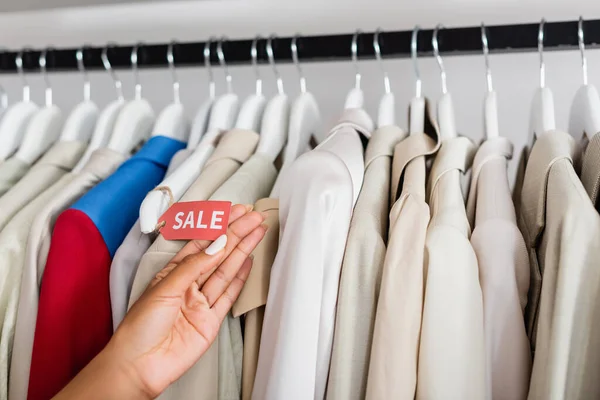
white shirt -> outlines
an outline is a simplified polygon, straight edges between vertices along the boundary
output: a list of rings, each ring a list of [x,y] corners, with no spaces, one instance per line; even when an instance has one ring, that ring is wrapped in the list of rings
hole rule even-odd
[[[335,127],[329,137],[314,150],[299,157],[284,174],[280,194],[280,241],[278,253],[273,264],[263,326],[257,370],[252,398],[256,400],[324,399],[331,353],[340,271],[353,208],[361,188],[364,171],[364,151],[358,132],[370,137],[372,123],[363,109],[346,110],[343,121]]]
[[[531,368],[530,346],[524,323],[524,309],[526,305],[530,279],[528,254],[524,239],[517,226],[517,221],[507,175],[507,160],[512,157],[513,147],[509,140],[501,136],[485,141],[478,150],[473,163],[473,171],[467,207],[467,211],[471,224],[474,228],[471,238],[471,243],[476,254],[479,268],[481,288],[483,296],[486,357],[486,380],[487,398],[497,400],[518,400],[527,398]]]

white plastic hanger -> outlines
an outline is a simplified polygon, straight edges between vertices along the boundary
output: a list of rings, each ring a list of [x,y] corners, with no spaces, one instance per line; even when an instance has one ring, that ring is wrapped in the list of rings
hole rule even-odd
[[[80,48],[76,53],[78,68],[82,74],[84,79],[83,102],[79,103],[70,113],[66,120],[61,134],[59,140],[62,141],[75,141],[88,142],[92,136],[99,114],[99,110],[96,104],[91,101],[91,86],[88,78],[83,59],[84,55],[83,53],[84,49]]]
[[[440,133],[440,137],[442,141],[457,137],[457,135],[452,97],[447,89],[446,74],[442,59],[439,53],[438,36],[439,30],[444,28],[441,24],[438,24],[434,30],[432,40],[432,45],[435,57],[439,66],[441,77],[442,95],[437,104],[437,116]]]
[[[260,133],[260,137],[256,152],[266,156],[273,161],[274,161],[281,152],[287,140],[290,111],[290,103],[288,97],[284,91],[283,82],[275,64],[272,42],[276,37],[272,34],[267,41],[266,48],[269,61],[273,69],[277,82],[278,94],[269,101],[264,112]]]
[[[239,102],[239,97],[233,91],[232,78],[227,66],[223,50],[223,43],[228,39],[224,36],[217,42],[217,54],[219,62],[225,73],[227,86],[227,93],[219,97],[215,102],[211,111],[210,117],[205,135],[203,135],[203,139],[211,142],[216,140],[222,133],[231,129],[236,123],[236,127],[239,127],[236,121],[240,107]],[[211,46],[209,41],[206,46]],[[205,45],[205,56],[207,49]]]
[[[187,147],[189,149],[195,149],[198,145],[202,137],[206,132],[209,119],[216,96],[216,87],[212,70],[210,55],[210,44],[213,38],[209,38],[205,45],[203,54],[205,66],[209,79],[209,98],[201,104],[197,111],[193,121]]]
[[[395,111],[395,99],[394,95],[391,91],[391,89],[389,77],[384,67],[381,53],[381,49],[379,41],[379,37],[381,33],[381,29],[377,29],[373,38],[373,44],[375,55],[384,76],[384,94],[380,100],[378,110],[377,126],[380,127],[394,125],[396,124]]]
[[[540,87],[536,91],[532,103],[530,118],[530,137],[528,142],[530,147],[532,146],[538,136],[550,130],[554,130],[556,126],[555,121],[555,113],[553,95],[550,89],[545,86],[545,64],[543,58],[543,50],[544,30],[545,19],[542,19],[539,26],[538,37],[538,49],[540,60]]]
[[[0,85],[0,118],[3,116],[6,111],[8,107],[8,95],[4,87],[5,86]]]
[[[572,103],[570,113],[569,132],[578,140],[582,139],[585,135],[588,140],[596,134],[600,132],[600,97],[596,88],[593,84],[588,84],[587,61],[585,54],[585,47],[583,27],[583,20],[580,16],[578,27],[578,38],[582,61],[583,84],[577,92]]]
[[[0,162],[5,160],[12,155],[21,143],[26,129],[29,122],[33,116],[40,108],[30,100],[30,87],[23,70],[23,50],[17,54],[15,63],[18,73],[22,80],[23,84],[23,88],[22,101],[15,103],[7,109],[0,121]],[[5,97],[3,97],[3,102],[5,101]]]
[[[113,81],[117,95],[117,99],[108,104],[102,111],[99,116],[88,147],[80,160],[73,170],[75,173],[80,171],[85,165],[94,151],[107,145],[112,134],[118,116],[125,102],[122,89],[122,83],[112,68],[107,54],[109,46],[108,44],[102,51],[101,58],[105,69],[110,75]]]
[[[166,136],[183,142],[187,142],[190,132],[189,123],[185,115],[185,111],[180,99],[180,86],[175,67],[173,48],[176,42],[172,41],[169,45],[167,51],[167,61],[172,75],[173,83],[173,102],[169,105],[161,112],[156,120],[151,136]]]
[[[168,187],[171,193],[159,191],[151,191],[145,198],[140,207],[140,228],[143,233],[150,233],[155,231],[159,219],[170,206],[170,201],[178,201],[185,193],[196,179],[203,167],[215,148],[214,143],[222,131],[231,128],[237,109],[237,96],[232,93],[232,80],[227,68],[222,47],[223,38],[219,43],[217,50],[220,62],[225,71],[228,90],[226,101],[220,103],[221,98],[217,99],[211,113],[211,121],[216,127],[214,133],[208,132],[203,136],[195,150],[181,165],[160,183],[158,187]],[[212,39],[209,39],[205,46],[204,58],[210,66],[210,43]],[[219,113],[221,120],[213,120],[215,113]],[[211,83],[210,96],[214,95],[214,87]],[[225,110],[226,106],[232,107],[232,110]],[[208,73],[212,83],[212,73]],[[228,100],[235,99],[235,101]]]
[[[346,98],[345,103],[345,109],[359,108],[363,108],[364,104],[364,93],[361,88],[361,75],[358,66],[358,38],[362,31],[357,30],[353,36],[351,47],[352,61],[354,65],[356,70],[355,77],[355,87],[351,89]]]
[[[37,111],[29,123],[26,130],[21,144],[15,155],[16,158],[28,164],[32,164],[49,149],[52,144],[59,138],[64,120],[62,112],[57,106],[53,104],[52,93],[52,89],[47,75],[46,64],[47,66],[46,58],[48,50],[47,48],[40,53],[39,64],[46,86],[45,93],[45,106]]]
[[[315,135],[321,121],[319,107],[314,95],[307,90],[306,81],[299,62],[297,41],[298,37],[297,35],[292,39],[291,46],[293,61],[298,71],[300,78],[300,95],[293,101],[290,113],[287,143],[284,150],[282,170],[292,164],[295,159],[308,147],[311,136]]]
[[[493,89],[491,70],[489,64],[489,50],[486,29],[483,23],[481,25],[481,36],[486,72],[487,93],[484,102],[484,124],[485,138],[488,139],[498,137],[500,136],[499,131],[498,113],[496,92]]]
[[[141,45],[137,44],[132,48],[131,58],[132,70],[134,75],[135,93],[135,99],[125,104],[119,114],[109,141],[107,147],[126,155],[130,154],[139,144],[148,138],[152,129],[155,119],[155,115],[151,105],[146,99],[142,98],[142,87],[139,80],[138,67],[138,50]]]
[[[424,132],[425,128],[425,99],[422,95],[422,83],[417,61],[417,39],[420,28],[418,25],[413,29],[411,41],[411,58],[413,63],[416,79],[416,85],[415,96],[411,101],[409,107],[409,130],[410,134],[419,134]]]
[[[257,36],[252,42],[251,53],[251,59],[256,75],[256,88],[255,93],[249,96],[242,104],[235,126],[240,129],[244,129],[251,130],[255,132],[260,132],[262,120],[267,102],[262,90],[262,81],[258,66],[258,51],[257,46],[261,36]]]

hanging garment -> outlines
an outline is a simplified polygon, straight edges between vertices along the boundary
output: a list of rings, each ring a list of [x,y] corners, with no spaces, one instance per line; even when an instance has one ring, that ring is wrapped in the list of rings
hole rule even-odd
[[[485,351],[482,295],[476,256],[469,241],[470,229],[460,184],[460,178],[470,167],[475,151],[473,143],[464,136],[443,141],[432,167],[428,189],[430,206],[432,214],[426,237],[424,281],[425,285],[417,383],[417,399],[484,399],[486,395],[485,380]]]
[[[470,223],[474,229],[470,240],[478,260],[480,283],[483,297],[486,356],[486,377],[487,399],[499,399],[515,400],[527,398],[531,368],[530,348],[524,322],[524,310],[526,305],[529,286],[529,265],[527,249],[522,235],[517,226],[517,220],[511,196],[507,173],[507,161],[512,157],[513,147],[509,140],[503,137],[497,137],[486,140],[480,147],[473,162],[471,185],[466,208]]]
[[[272,267],[260,347],[258,363],[252,398],[258,400],[324,399],[333,338],[337,296],[341,266],[353,208],[361,188],[364,172],[364,152],[360,134],[368,138],[372,130],[373,123],[363,109],[346,110],[341,121],[315,150],[300,156],[290,167],[281,181],[280,214],[280,240],[278,252]]]
[[[168,163],[174,154],[185,146],[184,142],[161,136],[155,136],[146,143],[140,151],[122,165],[112,175],[92,189],[58,217],[53,234],[46,267],[42,281],[33,350],[28,395],[28,399],[48,399],[60,391],[106,344],[112,335],[112,318],[109,294],[109,270],[112,256],[135,221],[141,203],[147,192],[163,179]]]
[[[0,197],[3,195],[21,179],[27,172],[31,166],[27,163],[15,157],[11,157],[11,158],[5,161],[0,163]]]
[[[600,285],[600,270],[597,263],[600,258],[600,218],[574,169],[578,154],[573,138],[567,134],[556,130],[540,135],[532,149],[526,170],[522,193],[521,216],[523,234],[530,254],[531,279],[541,283],[538,311],[531,311],[537,321],[534,359],[529,394],[530,399],[552,399],[600,398],[600,382],[597,375],[600,365],[600,308],[598,304]]]
[[[425,242],[430,213],[426,200],[425,188],[426,184],[426,157],[435,153],[439,147],[439,138],[437,132],[434,128],[431,134],[412,134],[395,146],[392,171],[391,199],[395,202],[389,215],[390,220],[389,241],[382,272],[381,288],[377,305],[366,397],[368,399],[415,399],[424,286],[423,282]]]
[[[266,217],[264,222],[269,228],[264,237],[252,253],[254,258],[252,268],[245,284],[237,300],[232,307],[232,317],[237,318],[244,315],[243,363],[242,368],[242,400],[251,400],[257,366],[264,314],[268,294],[271,269],[278,249],[279,233],[279,199],[265,198],[256,202],[254,209],[259,212],[265,213]]]
[[[120,246],[117,250],[113,258],[110,269],[110,288],[111,306],[113,325],[113,330],[115,332],[127,312],[127,305],[131,288],[137,267],[143,255],[148,249],[157,236],[156,234],[143,234],[141,231],[139,218],[130,230]],[[186,148],[178,151],[173,157],[170,162],[165,176],[167,176],[176,169],[193,153],[194,149],[188,149]]]
[[[8,395],[8,388],[11,354],[13,343],[19,298],[20,294],[27,238],[31,224],[40,209],[68,184],[72,178],[71,174],[66,174],[55,183],[17,213],[0,233],[0,331],[0,399],[6,399]]]
[[[596,133],[591,139],[587,146],[583,157],[581,171],[581,181],[592,201],[595,206],[596,210],[600,210],[600,203],[598,195],[600,191],[600,134]]]
[[[87,147],[87,143],[76,141],[59,141],[51,147],[41,159],[35,163],[23,177],[7,192],[0,199],[0,230],[2,230],[14,215],[27,204],[52,185],[73,168],[80,158]]]
[[[30,225],[24,257],[22,282],[18,303],[18,309],[10,368],[9,391],[9,399],[23,400],[27,398],[27,394],[31,361],[39,298],[39,290],[48,254],[52,232],[56,219],[60,213],[70,206],[91,188],[114,172],[121,163],[125,160],[125,156],[115,151],[106,148],[97,150],[93,153],[81,172],[73,175],[70,182],[47,200],[37,213]]]
[[[221,358],[221,341],[226,339],[230,342],[230,327],[231,319],[229,315],[223,323],[216,339],[199,361],[179,379],[168,387],[158,398],[165,400],[169,399],[184,400],[227,400],[239,397],[241,382],[241,371],[235,373],[235,366],[231,367],[234,371],[231,375],[222,377],[220,374],[221,368],[226,368],[229,359]],[[259,141],[259,135],[253,131],[235,129],[225,134],[198,177],[180,201],[192,201],[212,199],[224,186],[229,180],[253,154]],[[160,234],[148,251],[142,258],[134,280],[129,301],[129,308],[134,304],[157,273],[183,248],[187,240],[167,241]],[[249,181],[240,183],[236,178],[237,186],[230,186],[239,199],[243,193],[258,196],[262,190],[257,190],[262,184],[249,185]],[[252,180],[271,180],[264,174],[253,176]],[[226,200],[241,204],[246,198],[239,201],[233,196]],[[240,347],[238,356],[241,361],[242,351]],[[241,335],[241,329],[238,321],[238,331]],[[225,332],[228,337],[222,337]]]
[[[365,399],[374,322],[387,241],[390,182],[393,147],[406,136],[405,132],[394,126],[388,126],[374,131],[366,149],[364,181],[352,217],[342,265],[337,305],[331,361],[327,386],[327,399]]]

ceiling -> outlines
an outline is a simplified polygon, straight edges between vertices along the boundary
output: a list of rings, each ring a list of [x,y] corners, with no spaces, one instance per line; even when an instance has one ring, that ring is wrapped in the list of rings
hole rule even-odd
[[[0,0],[0,13],[9,12],[44,10],[57,8],[74,7],[80,7],[100,5],[114,5],[119,4],[153,2],[159,0],[21,0],[17,1],[13,0]]]

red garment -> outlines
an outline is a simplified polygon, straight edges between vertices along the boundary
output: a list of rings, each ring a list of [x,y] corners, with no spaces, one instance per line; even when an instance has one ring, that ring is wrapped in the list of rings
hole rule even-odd
[[[103,349],[110,339],[113,331],[109,290],[109,275],[111,260],[106,244],[98,230],[90,218],[80,210],[70,209],[63,212],[56,221],[41,287],[29,383],[28,400],[48,400],[58,393],[77,373]]]

